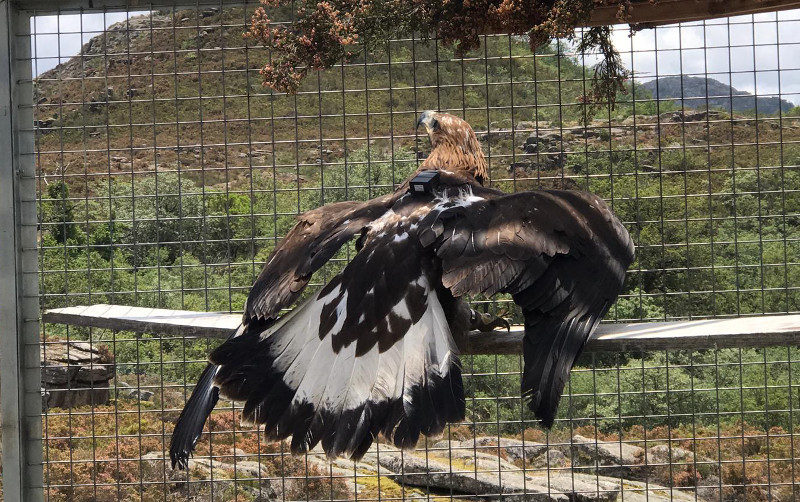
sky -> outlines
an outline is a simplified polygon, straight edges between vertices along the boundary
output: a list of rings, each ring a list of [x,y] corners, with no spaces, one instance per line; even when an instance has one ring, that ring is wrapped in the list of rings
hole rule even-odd
[[[33,41],[32,51],[34,55],[34,72],[38,75],[68,60],[79,53],[83,44],[102,33],[106,28],[117,22],[124,21],[128,16],[133,17],[148,13],[148,11],[132,11],[128,12],[110,12],[103,14],[85,14],[34,16],[31,20],[31,32],[35,34]]]
[[[738,89],[760,95],[779,94],[785,99],[800,105],[800,10],[729,18],[661,27],[654,30],[642,30],[631,37],[629,28],[615,27],[614,43],[623,56],[626,65],[643,82],[656,76],[685,75],[708,76]]]
[[[641,31],[631,36],[628,27],[620,26],[614,28],[614,41],[628,68],[632,69],[640,83],[658,76],[686,74],[700,76],[705,75],[742,90],[761,95],[781,94],[783,98],[800,105],[800,10],[787,11],[707,21],[703,23],[689,23]],[[35,73],[40,74],[79,53],[82,44],[101,33],[103,29],[130,16],[143,15],[146,11],[118,13],[48,16],[37,16],[30,22],[34,34]]]

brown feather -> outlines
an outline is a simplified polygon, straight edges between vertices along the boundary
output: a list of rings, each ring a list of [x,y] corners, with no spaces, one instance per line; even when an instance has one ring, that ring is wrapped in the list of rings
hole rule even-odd
[[[543,191],[507,194],[480,185],[488,176],[486,160],[472,128],[460,118],[445,113],[425,112],[418,122],[427,128],[433,150],[419,170],[440,170],[439,185],[433,192],[407,196],[408,180],[393,193],[367,202],[339,202],[305,213],[272,254],[248,296],[242,327],[210,355],[211,362],[181,418],[169,451],[173,462],[184,466],[219,395],[244,402],[243,418],[264,425],[266,436],[278,440],[292,435],[291,451],[301,454],[320,442],[329,456],[361,457],[380,432],[399,447],[412,447],[421,436],[442,433],[445,423],[463,420],[465,410],[460,365],[452,339],[462,339],[472,321],[470,310],[460,295],[509,293],[525,317],[523,393],[531,410],[550,427],[569,372],[593,329],[622,289],[626,270],[633,258],[633,244],[626,230],[601,200],[590,194],[566,191]],[[351,262],[322,289],[290,315],[275,321],[281,310],[297,301],[313,274],[349,240],[357,237],[357,251]],[[424,318],[428,326],[420,326],[402,347],[398,342]],[[380,373],[381,391],[374,394]]]
[[[428,157],[420,164],[419,170],[443,170],[453,172],[466,172],[481,183],[488,178],[487,163],[479,141],[470,125],[462,119],[453,115],[445,113],[425,112],[419,123],[425,125],[431,142],[432,150]]]
[[[308,212],[300,216],[298,223],[293,227],[271,255],[251,289],[245,306],[244,319],[245,324],[254,319],[264,320],[277,317],[281,309],[291,306],[299,297],[314,273],[336,253],[344,243],[359,234],[368,223],[384,214],[403,193],[398,192],[364,202],[349,201],[330,204]]]

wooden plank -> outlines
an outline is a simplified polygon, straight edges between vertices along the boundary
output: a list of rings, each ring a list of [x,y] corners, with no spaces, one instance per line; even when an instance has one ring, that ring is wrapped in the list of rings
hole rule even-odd
[[[241,315],[224,313],[202,312],[97,304],[98,305],[70,307],[50,310],[42,314],[42,320],[46,322],[76,326],[102,328],[120,331],[165,335],[209,338],[227,338],[230,334],[241,322]]]
[[[621,324],[601,324],[587,344],[586,352],[651,351],[686,349],[743,348],[778,346],[800,343],[800,315],[781,315],[739,318]],[[522,352],[522,327],[515,326],[510,333],[472,333],[468,338],[468,346],[463,348],[466,354],[517,354]]]
[[[634,3],[627,18],[623,22],[637,26],[646,27],[683,22],[696,21],[742,15],[747,15],[800,8],[800,1],[794,0],[659,0],[652,3],[648,1]],[[587,26],[598,26],[619,24],[623,21],[617,18],[618,6],[613,5],[595,7]]]
[[[739,318],[621,324],[601,324],[587,345],[586,350],[599,352],[620,351],[640,351],[779,346],[800,343],[800,315],[779,315]],[[237,314],[197,312],[99,304],[55,309],[45,312],[42,317],[44,322],[164,335],[209,338],[227,338],[240,322],[242,317]],[[515,325],[510,332],[497,331],[490,334],[475,332],[470,334],[461,350],[465,354],[519,354],[522,350],[523,328]]]

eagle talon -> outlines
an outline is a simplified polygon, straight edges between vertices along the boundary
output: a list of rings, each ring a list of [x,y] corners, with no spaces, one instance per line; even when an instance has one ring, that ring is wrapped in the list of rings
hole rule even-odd
[[[472,310],[471,313],[471,329],[487,333],[499,328],[504,328],[510,333],[510,324],[508,320],[504,318],[490,315],[485,313],[479,313]]]

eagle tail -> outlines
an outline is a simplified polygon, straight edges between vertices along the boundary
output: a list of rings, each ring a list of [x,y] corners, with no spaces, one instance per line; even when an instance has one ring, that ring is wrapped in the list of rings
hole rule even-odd
[[[219,367],[210,363],[205,369],[178,419],[172,436],[169,449],[172,468],[178,467],[182,469],[188,468],[188,461],[202,432],[205,422],[219,399],[219,390],[214,384],[214,379]]]
[[[221,367],[215,379],[224,397],[244,402],[243,421],[264,425],[267,438],[280,441],[292,436],[291,451],[302,454],[321,443],[329,457],[343,456],[355,459],[362,457],[378,434],[382,433],[400,447],[413,448],[421,434],[432,435],[442,433],[446,423],[463,420],[464,404],[459,360],[444,312],[435,292],[428,290],[427,301],[419,318],[409,324],[404,333],[389,333],[395,341],[389,343],[362,344],[361,339],[344,344],[337,336],[346,331],[346,298],[330,294],[323,297],[318,293],[257,337],[250,336],[231,339],[211,353],[210,360]],[[405,308],[398,306],[395,315],[409,315]],[[325,311],[335,317],[327,323]]]

